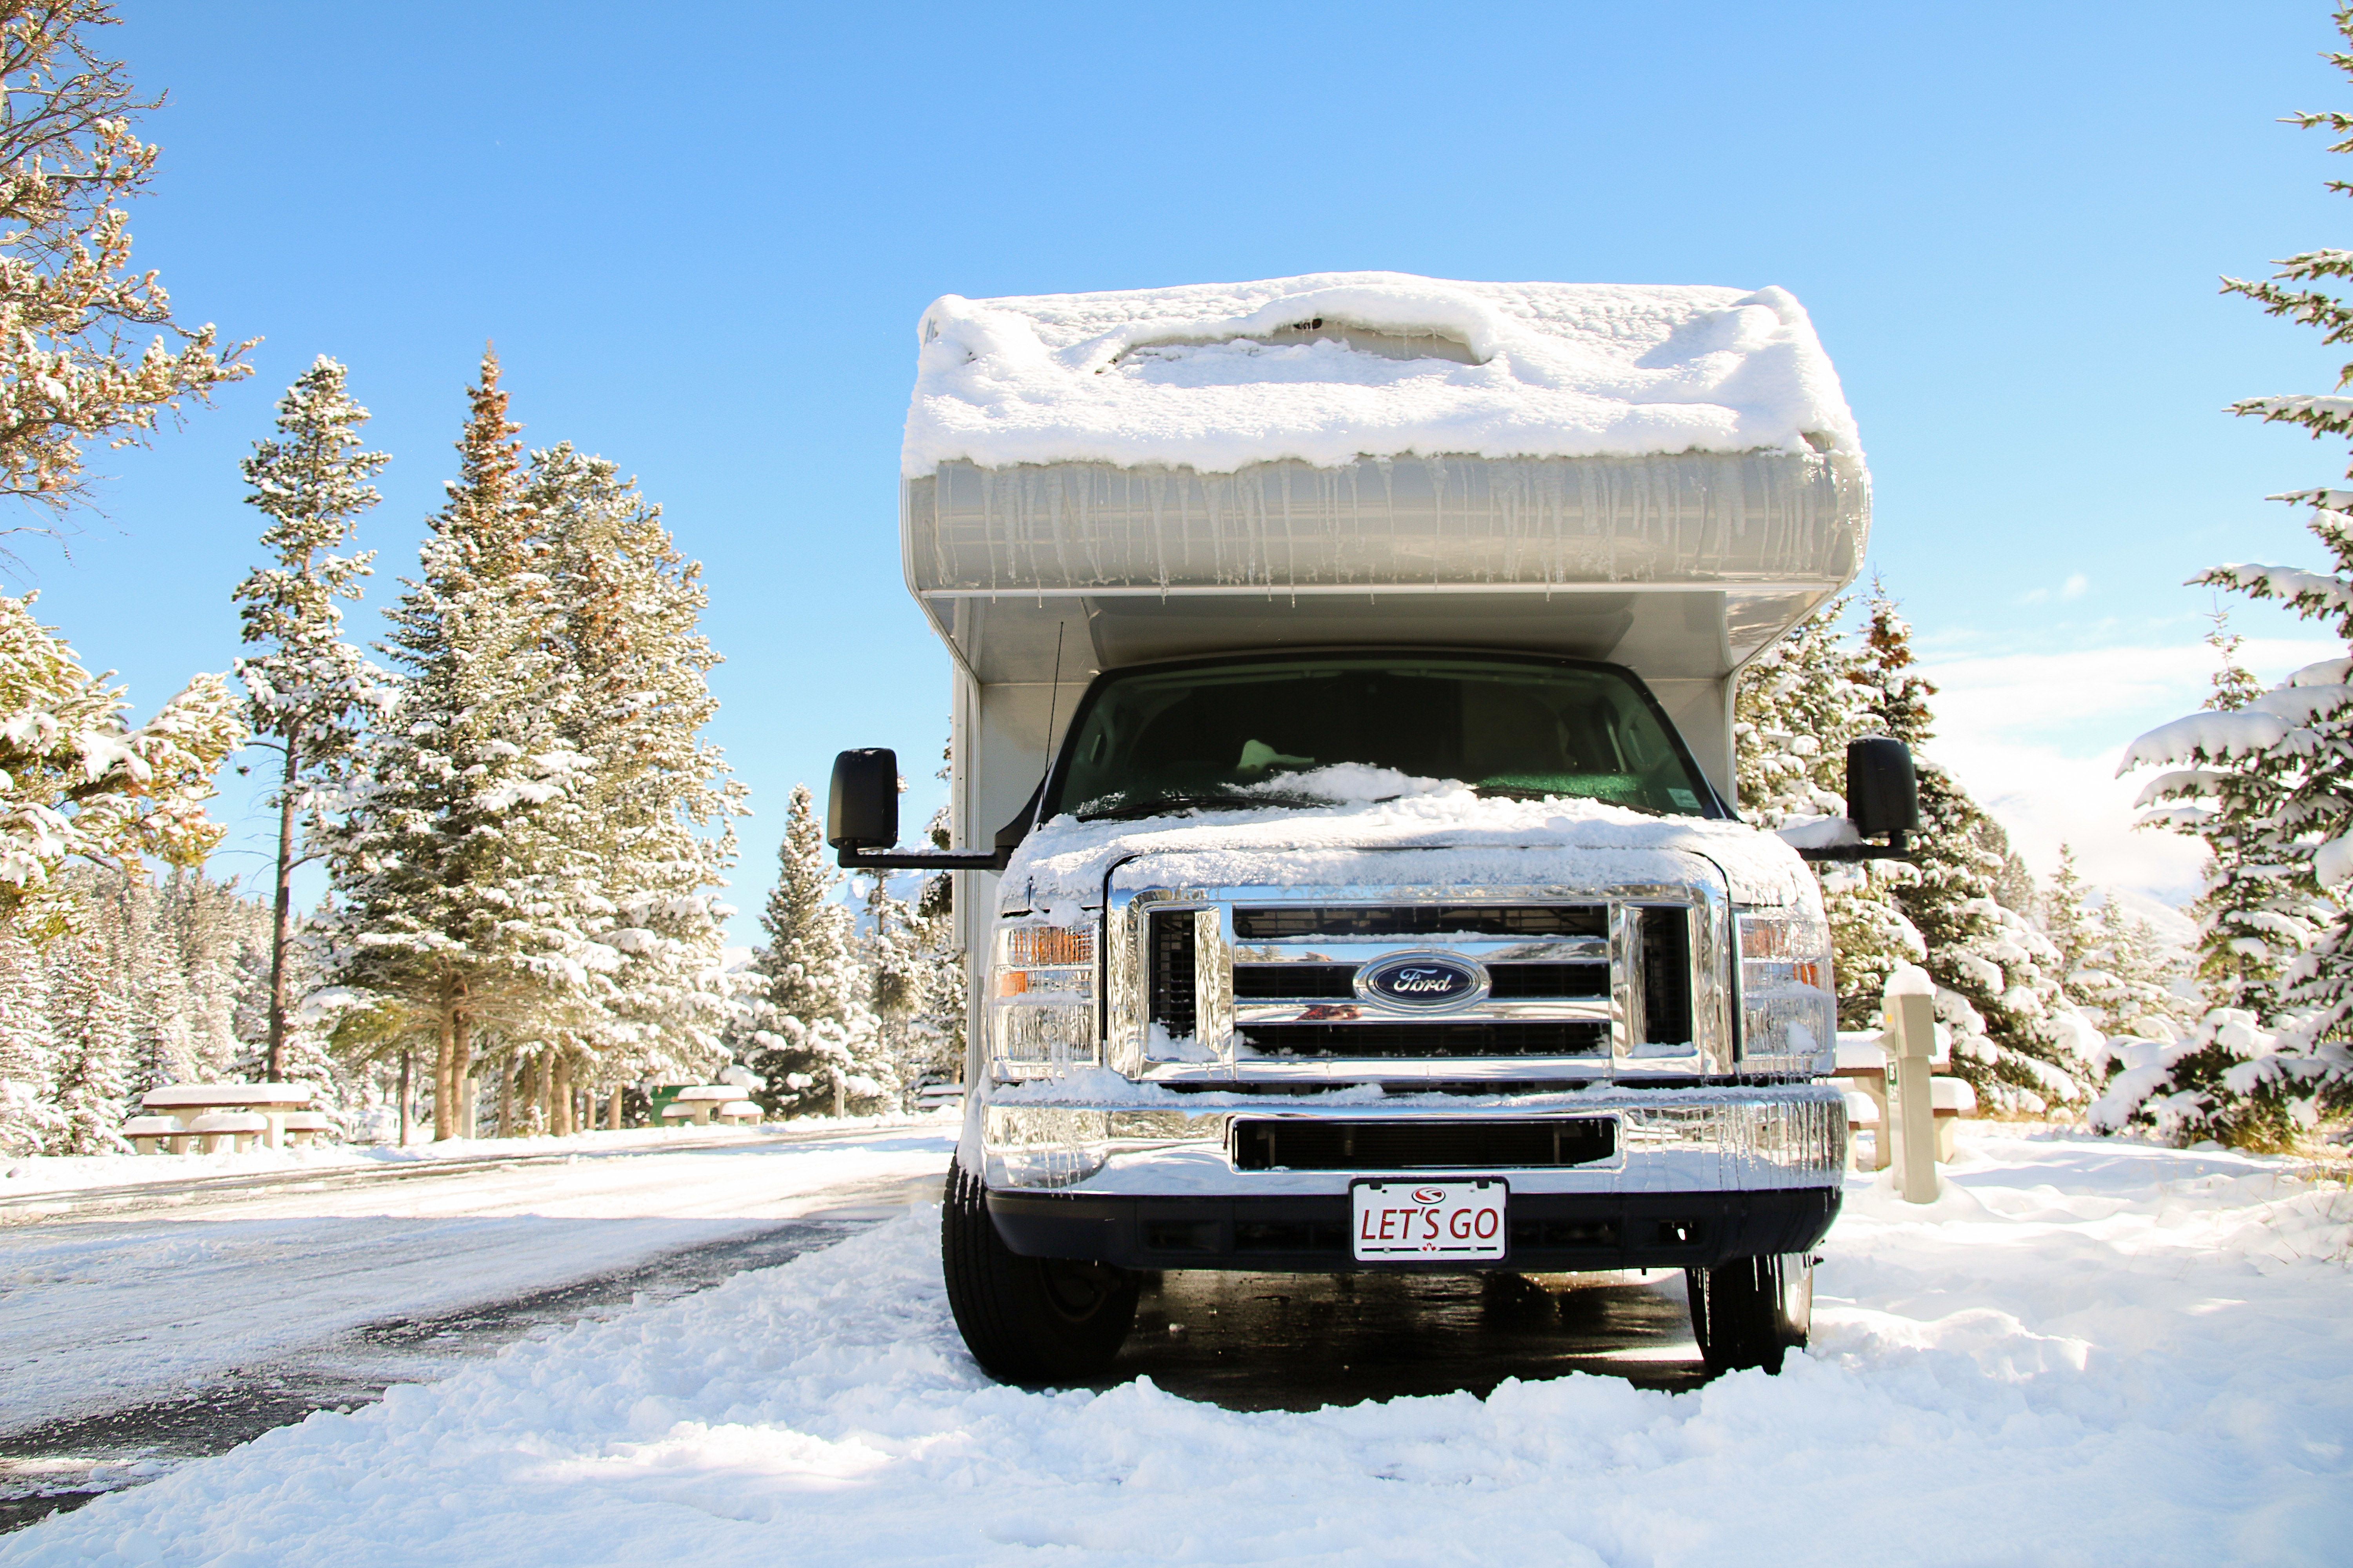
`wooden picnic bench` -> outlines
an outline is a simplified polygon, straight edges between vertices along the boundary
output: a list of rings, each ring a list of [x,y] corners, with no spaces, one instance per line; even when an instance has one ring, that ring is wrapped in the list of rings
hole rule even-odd
[[[1847,1094],[1851,1152],[1854,1134],[1866,1130],[1873,1133],[1873,1153],[1871,1170],[1886,1169],[1890,1162],[1885,1054],[1876,1033],[1841,1031],[1832,1079]],[[1966,1080],[1938,1073],[1930,1079],[1938,1162],[1949,1163],[1956,1154],[1957,1119],[1976,1115],[1977,1102],[1974,1089]],[[1932,1069],[1949,1065],[1949,1047],[1943,1047],[1932,1059]]]

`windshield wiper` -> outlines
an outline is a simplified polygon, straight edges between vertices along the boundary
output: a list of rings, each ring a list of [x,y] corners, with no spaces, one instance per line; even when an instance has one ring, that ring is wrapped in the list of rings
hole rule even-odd
[[[1091,806],[1076,814],[1082,820],[1125,820],[1189,810],[1225,810],[1326,805],[1330,802],[1300,794],[1255,794],[1222,793],[1174,795],[1131,800],[1103,807]]]

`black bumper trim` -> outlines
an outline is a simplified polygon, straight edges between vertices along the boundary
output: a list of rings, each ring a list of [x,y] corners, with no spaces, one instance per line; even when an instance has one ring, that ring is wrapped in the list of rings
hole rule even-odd
[[[987,1194],[991,1217],[1008,1248],[1019,1256],[1091,1260],[1132,1268],[1340,1272],[1379,1269],[1463,1272],[1463,1264],[1356,1263],[1348,1235],[1350,1199],[1345,1195],[1159,1198],[1009,1190]],[[1737,1193],[1512,1194],[1510,1256],[1493,1268],[1525,1272],[1713,1267],[1734,1258],[1809,1251],[1826,1235],[1840,1208],[1841,1189],[1830,1186]]]

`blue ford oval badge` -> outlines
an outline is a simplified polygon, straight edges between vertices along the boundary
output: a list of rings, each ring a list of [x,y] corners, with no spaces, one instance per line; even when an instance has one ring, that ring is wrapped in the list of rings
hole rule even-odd
[[[1400,1006],[1437,1009],[1473,1001],[1487,991],[1485,974],[1474,963],[1451,955],[1432,953],[1394,954],[1359,970],[1356,987],[1365,996]]]

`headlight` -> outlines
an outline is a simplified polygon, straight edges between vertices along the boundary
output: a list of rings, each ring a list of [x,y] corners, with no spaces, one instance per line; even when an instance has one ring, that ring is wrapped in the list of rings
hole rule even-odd
[[[1010,1078],[1053,1077],[1069,1066],[1097,1066],[1101,1060],[1095,1003],[1095,938],[1090,927],[1027,926],[1004,929],[997,934],[991,991],[996,1063],[1000,1076]]]
[[[1804,911],[1742,911],[1737,914],[1742,1011],[1742,1055],[1746,1058],[1789,1056],[1815,1058],[1830,1056],[1835,1046],[1836,1013],[1829,926],[1821,917]]]

